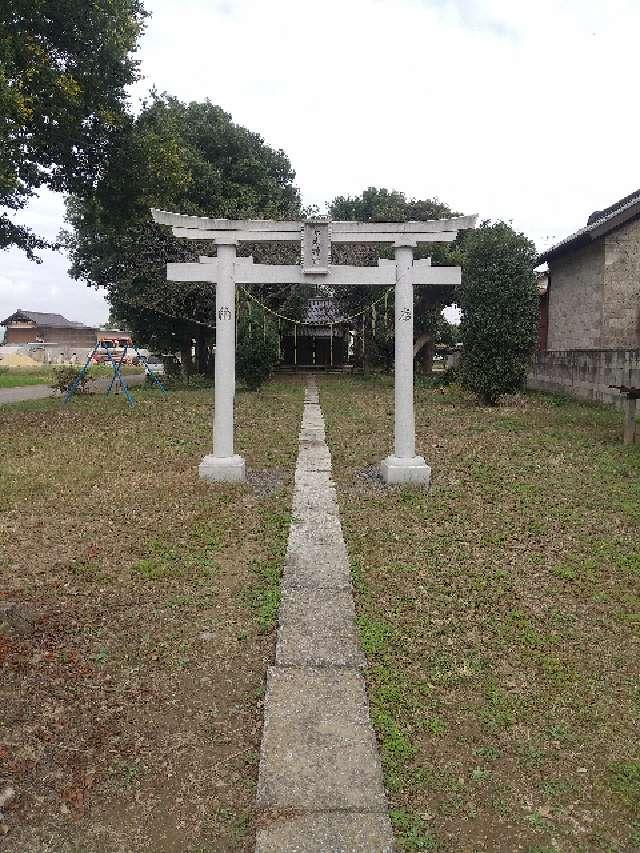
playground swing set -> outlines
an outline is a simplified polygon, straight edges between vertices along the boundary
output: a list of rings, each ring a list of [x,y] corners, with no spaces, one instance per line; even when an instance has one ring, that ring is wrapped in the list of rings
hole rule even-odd
[[[134,344],[127,344],[119,358],[115,360],[109,348],[99,341],[87,358],[85,363],[78,375],[69,386],[63,399],[63,404],[67,404],[81,385],[82,381],[88,370],[95,355],[102,352],[106,354],[113,370],[113,374],[105,395],[108,396],[115,384],[117,390],[120,386],[130,407],[135,406],[135,400],[131,394],[121,369],[129,349],[134,349],[139,362],[143,364],[146,373],[158,387],[163,394],[167,393],[165,388],[149,365],[147,360]]]

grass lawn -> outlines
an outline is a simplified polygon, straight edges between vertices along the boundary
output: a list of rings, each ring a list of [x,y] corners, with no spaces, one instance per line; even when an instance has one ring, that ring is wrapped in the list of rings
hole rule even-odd
[[[303,387],[296,378],[276,380],[256,394],[237,395],[238,444],[252,469],[272,472],[258,480],[259,487],[207,485],[196,478],[199,458],[211,449],[212,390],[172,392],[167,400],[152,390],[136,390],[137,405],[130,411],[123,399],[79,398],[64,409],[54,400],[0,407],[0,796],[12,789],[0,810],[0,848],[13,853],[36,851],[103,853],[127,851],[251,851],[265,671],[273,653],[280,570],[286,543]],[[280,472],[281,486],[273,491],[273,472]]]
[[[0,389],[21,387],[29,385],[50,384],[53,374],[51,369],[46,367],[36,368],[2,368],[0,362]]]
[[[454,389],[442,392],[418,388],[416,404],[418,447],[434,468],[431,492],[407,488],[383,489],[358,476],[358,471],[381,460],[392,448],[392,382],[326,377],[320,384],[344,530],[352,564],[361,640],[369,661],[366,673],[373,722],[379,738],[393,822],[400,848],[406,851],[629,851],[640,849],[640,446],[622,446],[622,415],[614,411],[555,398],[532,396],[504,408],[481,409]]]
[[[0,361],[0,388],[14,388],[32,385],[50,384],[55,374],[55,366],[44,366],[36,368],[3,368]],[[90,376],[97,378],[109,378],[114,374],[110,365],[93,365],[90,369]],[[121,371],[125,376],[142,373],[144,368],[127,365],[122,367]],[[78,369],[83,366],[79,363]]]

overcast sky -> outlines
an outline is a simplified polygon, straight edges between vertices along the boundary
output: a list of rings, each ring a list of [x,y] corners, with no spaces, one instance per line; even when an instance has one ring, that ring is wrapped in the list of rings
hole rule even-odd
[[[640,187],[638,148],[637,44],[640,33],[640,3],[636,0],[342,0],[322,0],[145,0],[151,16],[139,50],[143,78],[131,92],[134,108],[151,85],[185,100],[209,99],[231,113],[235,121],[261,133],[270,145],[284,149],[293,164],[304,202],[323,205],[339,194],[358,194],[373,184],[422,198],[435,196],[464,213],[510,220],[542,248],[584,225],[589,211],[605,206]],[[0,320],[17,308],[54,311],[87,323],[105,322],[108,310],[102,295],[68,278],[66,257],[43,252],[44,263],[36,267],[17,252],[0,252]],[[63,226],[63,199],[45,192],[22,216],[41,234],[53,238]]]

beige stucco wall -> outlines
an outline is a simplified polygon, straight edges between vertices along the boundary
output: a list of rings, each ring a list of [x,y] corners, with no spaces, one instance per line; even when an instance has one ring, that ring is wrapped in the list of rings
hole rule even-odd
[[[596,349],[601,347],[601,327],[603,296],[604,241],[600,240],[549,263],[549,320],[547,350]]]
[[[601,346],[605,348],[631,348],[640,347],[640,220],[634,220],[604,237],[604,295],[602,311],[603,332]]]

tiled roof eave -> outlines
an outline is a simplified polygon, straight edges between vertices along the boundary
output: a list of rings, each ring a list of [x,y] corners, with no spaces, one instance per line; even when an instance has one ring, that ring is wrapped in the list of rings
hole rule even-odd
[[[608,214],[604,217],[595,221],[566,238],[539,255],[537,259],[537,265],[557,258],[573,250],[581,248],[603,237],[632,220],[640,216],[640,199],[636,198],[627,204]]]

